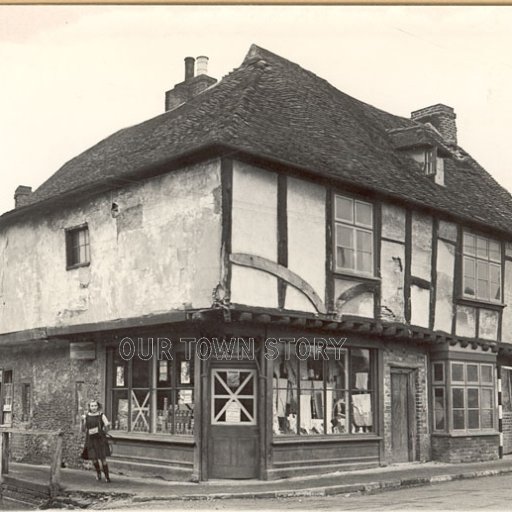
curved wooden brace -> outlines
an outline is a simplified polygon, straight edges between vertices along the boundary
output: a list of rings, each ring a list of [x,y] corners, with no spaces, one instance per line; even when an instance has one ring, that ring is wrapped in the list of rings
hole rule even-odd
[[[235,264],[263,271],[284,280],[288,284],[294,287],[303,293],[313,305],[320,314],[327,314],[326,308],[323,302],[311,285],[289,269],[264,257],[241,253],[230,254],[230,261]]]
[[[359,295],[368,292],[375,293],[380,285],[380,283],[376,282],[362,282],[351,287],[346,290],[340,294],[337,298],[337,302],[339,301],[344,303],[349,301]]]

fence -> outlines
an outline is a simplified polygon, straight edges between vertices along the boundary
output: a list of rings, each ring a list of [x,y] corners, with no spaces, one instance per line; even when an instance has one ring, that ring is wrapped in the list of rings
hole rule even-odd
[[[45,435],[55,438],[55,446],[52,455],[50,468],[49,483],[50,494],[53,495],[57,493],[60,487],[62,454],[63,435],[63,431],[41,430],[25,430],[21,429],[0,427],[0,483],[4,483],[4,476],[9,474],[10,450],[11,437],[13,434],[18,435],[38,436]]]

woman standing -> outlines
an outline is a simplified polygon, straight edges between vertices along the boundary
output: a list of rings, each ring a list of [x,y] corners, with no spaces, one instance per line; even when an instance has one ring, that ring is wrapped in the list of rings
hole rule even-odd
[[[88,405],[88,412],[83,418],[85,425],[86,436],[84,449],[81,457],[87,460],[92,460],[97,474],[96,478],[99,482],[101,479],[101,473],[99,459],[101,461],[106,482],[110,482],[109,471],[106,459],[110,454],[110,450],[106,436],[110,424],[107,418],[101,411],[101,404],[96,400],[91,400]]]

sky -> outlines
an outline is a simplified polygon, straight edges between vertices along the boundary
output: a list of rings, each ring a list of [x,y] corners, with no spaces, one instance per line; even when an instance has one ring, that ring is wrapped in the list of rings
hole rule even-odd
[[[483,165],[500,184],[512,192],[512,183],[509,121],[512,117],[512,7],[508,6],[193,6],[42,6],[0,6],[0,214],[14,207],[13,194],[18,184],[37,188],[67,161],[119,129],[142,122],[163,112],[165,91],[184,79],[184,57],[206,55],[210,58],[208,74],[219,79],[240,65],[251,44],[255,43],[294,62],[324,78],[341,91],[394,114],[409,117],[412,111],[441,102],[456,109],[459,144]]]

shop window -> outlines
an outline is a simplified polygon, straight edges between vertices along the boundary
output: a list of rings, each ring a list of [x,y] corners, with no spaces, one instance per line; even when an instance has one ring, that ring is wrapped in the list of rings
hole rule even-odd
[[[13,374],[12,370],[0,370],[1,378],[0,377],[1,385],[0,393],[1,413],[1,425],[12,425],[13,395]]]
[[[192,435],[194,426],[194,367],[193,360],[187,360],[184,351],[173,350],[173,360],[163,358],[153,357],[147,360],[135,357],[127,361],[120,356],[119,351],[114,350],[111,357],[112,363],[111,407],[114,429],[127,432],[156,433],[179,435]]]
[[[501,286],[501,245],[496,241],[491,239],[465,232],[463,240],[463,294],[465,297],[492,302],[501,302],[502,297]]]
[[[374,395],[373,359],[371,350],[352,348],[337,350],[327,348],[325,360],[312,350],[299,358],[295,351],[295,345],[288,346],[280,344],[278,358],[274,360],[273,395],[273,431],[275,435],[304,435],[374,433],[373,407]]]
[[[80,266],[88,265],[90,262],[90,253],[89,232],[87,224],[79,227],[66,230],[66,261],[68,270]]]
[[[356,273],[372,275],[374,270],[373,257],[373,208],[372,204],[337,195],[335,195],[335,267],[336,271]]]
[[[488,430],[495,428],[494,407],[494,388],[493,365],[484,363],[462,362],[435,362],[432,367],[433,377],[434,431],[465,431]]]

